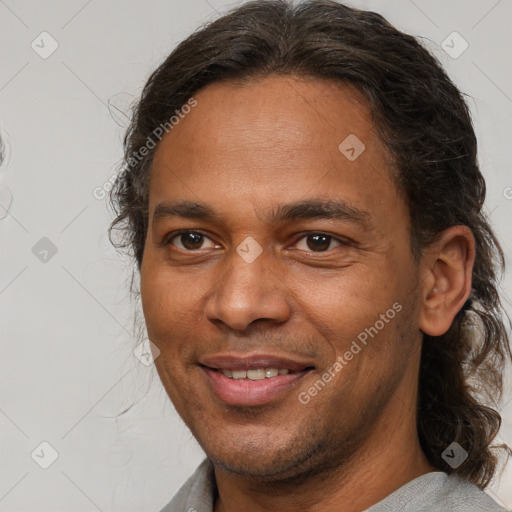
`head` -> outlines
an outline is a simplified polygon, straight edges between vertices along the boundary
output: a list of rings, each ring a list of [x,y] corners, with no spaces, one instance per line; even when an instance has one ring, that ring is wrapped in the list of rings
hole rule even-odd
[[[148,335],[161,351],[155,366],[175,407],[210,458],[229,471],[260,478],[292,477],[351,458],[378,431],[394,430],[389,419],[403,417],[414,423],[421,448],[431,465],[449,473],[456,472],[483,488],[497,469],[491,444],[500,426],[500,414],[489,405],[500,398],[504,361],[510,350],[497,288],[498,273],[503,267],[503,253],[484,215],[485,183],[477,163],[477,143],[465,100],[435,59],[417,40],[396,30],[378,14],[356,10],[328,0],[310,1],[295,5],[279,0],[250,2],[197,31],[178,46],[148,80],[126,136],[124,165],[111,196],[118,215],[111,227],[124,235],[117,245],[131,248],[141,279],[141,295]],[[216,355],[230,352],[289,357],[305,374],[291,383],[291,391],[250,406],[213,393],[208,367]],[[451,468],[440,455],[455,440],[470,454],[458,468]],[[326,375],[324,387],[314,385]],[[244,250],[255,258],[242,258]]]

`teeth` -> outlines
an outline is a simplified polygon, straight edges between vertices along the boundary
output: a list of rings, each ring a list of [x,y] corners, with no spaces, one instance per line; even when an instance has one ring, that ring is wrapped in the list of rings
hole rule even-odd
[[[251,380],[260,380],[265,379],[265,370],[263,369],[252,369],[247,371],[247,377]]]
[[[224,376],[234,379],[239,380],[243,379],[256,380],[262,380],[266,378],[270,378],[275,377],[279,375],[286,375],[289,373],[289,369],[285,369],[267,368],[268,369],[259,368],[260,369],[240,370],[235,370],[223,369],[222,372]]]

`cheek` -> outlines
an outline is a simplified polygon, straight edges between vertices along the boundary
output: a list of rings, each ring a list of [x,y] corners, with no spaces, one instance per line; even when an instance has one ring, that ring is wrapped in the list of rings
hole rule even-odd
[[[162,379],[169,391],[175,387],[184,387],[187,379],[186,375],[194,365],[198,343],[202,338],[204,326],[200,321],[202,317],[202,303],[201,298],[206,290],[196,285],[197,279],[187,275],[186,271],[175,270],[159,263],[152,264],[149,259],[141,268],[141,299],[144,316],[149,339],[158,347],[161,353],[155,362]],[[174,379],[179,377],[178,382]]]
[[[295,283],[289,283],[290,287],[294,289],[301,303],[300,308],[309,312],[317,318],[319,322],[326,325],[333,324],[347,326],[355,326],[373,319],[390,307],[399,294],[399,290],[396,284],[396,276],[387,275],[382,267],[369,264],[356,263],[331,275],[318,275],[301,281],[302,285],[298,288],[299,278],[294,275]]]
[[[357,359],[360,364],[368,358],[367,362],[376,361],[381,357],[388,358],[386,350],[394,352],[392,345],[398,345],[398,325],[403,319],[403,313],[396,311],[403,308],[403,297],[402,284],[386,268],[391,269],[390,265],[373,266],[360,263],[329,277],[303,281],[303,286],[297,287],[298,279],[295,283],[297,306],[306,322],[311,323],[319,334],[330,346],[332,363],[338,356],[342,356],[348,351],[352,350],[352,355],[348,354],[349,358]],[[352,342],[359,344],[360,350]]]
[[[147,330],[149,339],[155,343],[161,350],[170,348],[164,342],[166,333],[171,329],[175,322],[177,313],[176,308],[179,307],[179,301],[172,300],[174,288],[157,265],[152,265],[148,257],[141,267],[141,301]]]
[[[198,299],[193,296],[194,289],[184,277],[171,272],[163,264],[153,263],[149,257],[141,266],[141,302],[148,331],[157,336],[170,329],[181,324],[193,309],[193,305]]]
[[[159,286],[158,282],[155,278],[155,274],[152,270],[148,268],[148,264],[143,264],[141,268],[141,283],[140,287],[141,291],[141,302],[144,315],[145,321],[150,339],[152,339],[152,333],[164,316],[162,311],[165,311],[164,297],[161,286]]]
[[[166,267],[153,261],[148,257],[141,267],[141,299],[144,316],[149,339],[159,348],[160,354],[155,360],[155,366],[162,382],[169,396],[177,409],[184,409],[183,396],[189,396],[189,386],[188,365],[182,364],[191,358],[192,334],[190,316],[192,312],[192,306],[187,301],[193,300],[190,294],[190,286],[183,286]]]

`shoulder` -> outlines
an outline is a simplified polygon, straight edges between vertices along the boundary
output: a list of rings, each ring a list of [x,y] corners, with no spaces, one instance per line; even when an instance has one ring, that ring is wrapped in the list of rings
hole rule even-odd
[[[406,484],[380,502],[369,508],[368,512],[392,511],[397,512],[428,512],[434,510],[441,512],[469,512],[476,511],[497,512],[506,510],[495,501],[486,493],[470,482],[454,474],[448,475],[443,472],[432,472],[421,476]]]
[[[214,503],[214,485],[213,464],[206,458],[198,467],[191,477],[185,483],[174,497],[160,512],[185,512],[189,511],[202,512],[212,512]]]

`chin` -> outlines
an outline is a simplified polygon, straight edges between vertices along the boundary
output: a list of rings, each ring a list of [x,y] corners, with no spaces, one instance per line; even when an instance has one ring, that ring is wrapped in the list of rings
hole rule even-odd
[[[225,458],[210,458],[215,465],[230,473],[236,474],[240,476],[258,480],[262,482],[279,481],[294,478],[297,473],[297,465],[290,461],[282,460],[278,462],[265,462],[261,460],[247,460],[241,461],[238,457],[236,461],[230,457]]]
[[[248,433],[240,443],[235,443],[232,437],[228,443],[224,440],[203,447],[209,459],[218,467],[230,473],[254,479],[263,482],[285,482],[289,480],[295,482],[305,474],[310,475],[316,472],[314,462],[321,451],[318,446],[300,446],[296,440],[289,439],[283,442],[273,438],[273,443],[269,442],[268,436],[257,443]]]

